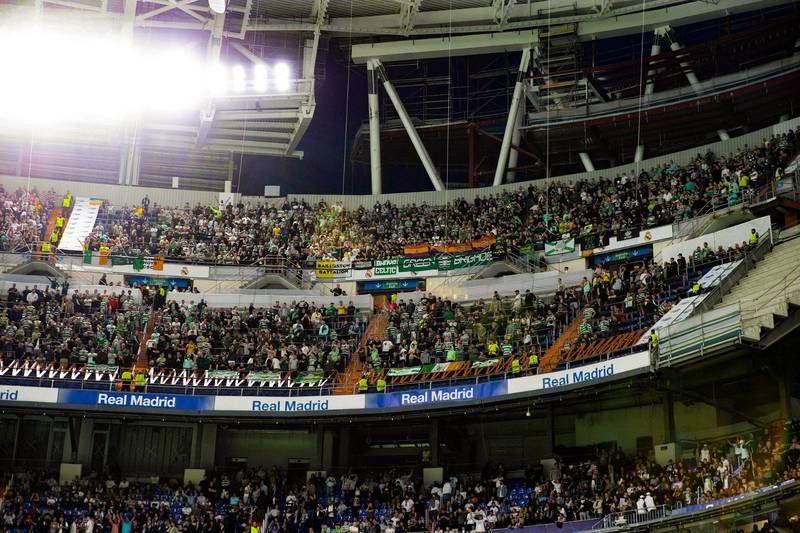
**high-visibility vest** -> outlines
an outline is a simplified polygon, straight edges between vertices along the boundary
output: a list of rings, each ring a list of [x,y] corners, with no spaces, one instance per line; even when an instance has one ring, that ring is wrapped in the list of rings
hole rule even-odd
[[[51,251],[51,247],[50,243],[46,242],[43,242],[41,247],[41,251],[45,253],[50,253]]]
[[[759,238],[757,233],[750,233],[749,238],[748,236],[749,242],[749,244],[757,244],[758,242],[758,238]]]
[[[384,392],[386,388],[386,382],[383,378],[379,378],[376,383],[376,388],[377,392]]]
[[[783,172],[781,168],[779,167],[777,167],[775,173],[775,181],[781,181],[783,177]]]
[[[539,355],[533,354],[529,356],[529,367],[538,366],[539,363],[538,356]]]
[[[136,375],[135,379],[135,383],[137,387],[143,387],[145,384],[145,375],[142,373],[140,373]]]
[[[59,228],[63,227],[64,223],[64,218],[60,216],[56,218],[56,227]]]
[[[57,231],[55,231],[51,233],[50,240],[53,244],[56,244],[57,243],[59,239],[59,235]]]
[[[659,340],[658,339],[658,335],[655,333],[651,333],[650,336],[650,344],[651,348],[656,348],[658,345]]]
[[[123,382],[130,382],[132,378],[132,373],[129,371],[124,371],[122,374],[121,378]]]
[[[69,195],[65,196],[62,202],[62,206],[65,208],[69,208],[71,203],[71,199],[72,197],[70,193]]]
[[[513,374],[517,374],[521,372],[521,366],[519,360],[520,359],[514,358],[511,365],[512,371]]]
[[[698,284],[697,282],[693,284],[691,288],[691,294],[695,295],[699,294],[701,288],[699,282]]]
[[[359,380],[358,384],[358,388],[359,392],[367,392],[368,388],[368,382],[366,378],[363,377]]]

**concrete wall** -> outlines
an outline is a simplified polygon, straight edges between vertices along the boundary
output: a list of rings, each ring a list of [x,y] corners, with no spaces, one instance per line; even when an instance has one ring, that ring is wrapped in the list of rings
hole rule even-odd
[[[234,426],[220,425],[218,430],[216,452],[216,464],[223,467],[230,457],[247,458],[247,466],[254,467],[262,466],[266,468],[273,466],[286,468],[289,459],[305,459],[309,461],[311,467],[315,467],[319,461],[319,439],[316,433],[298,430],[242,429],[238,429]]]

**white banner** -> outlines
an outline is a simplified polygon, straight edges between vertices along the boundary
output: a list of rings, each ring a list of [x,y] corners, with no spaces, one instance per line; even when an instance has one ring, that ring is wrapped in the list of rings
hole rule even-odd
[[[751,230],[755,228],[760,237],[768,234],[771,230],[771,220],[769,216],[764,216],[702,236],[664,247],[662,254],[662,261],[666,262],[681,254],[688,260],[698,246],[702,248],[706,242],[715,253],[720,245],[725,249],[737,245],[747,244]]]
[[[214,411],[230,411],[258,413],[295,413],[322,412],[344,410],[361,410],[365,408],[365,395],[314,396],[278,397],[246,396],[242,397],[236,396],[216,396]]]
[[[639,236],[632,239],[618,240],[617,237],[611,237],[607,246],[593,249],[594,255],[633,247],[645,244],[649,244],[668,239],[673,238],[673,225],[667,225],[641,230]]]
[[[24,386],[0,385],[0,404],[10,404],[23,402],[54,403],[58,403],[58,389],[53,388]]]
[[[58,247],[60,250],[75,251],[82,251],[84,241],[91,232],[93,230],[102,200],[84,197],[76,197],[74,200],[74,205]]]
[[[508,394],[510,394],[553,389],[575,385],[587,385],[612,379],[616,376],[627,372],[649,368],[650,364],[650,356],[648,351],[612,359],[598,363],[574,367],[566,370],[508,380]]]

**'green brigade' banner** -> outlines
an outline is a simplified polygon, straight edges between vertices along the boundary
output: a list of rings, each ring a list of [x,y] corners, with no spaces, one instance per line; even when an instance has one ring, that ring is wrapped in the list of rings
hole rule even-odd
[[[293,381],[298,384],[314,384],[323,379],[323,371],[316,371],[314,372],[304,372],[299,374]]]
[[[465,268],[469,268],[477,266],[490,264],[492,261],[492,250],[486,250],[476,253],[468,253],[437,256],[438,264],[438,271],[445,271]]]
[[[499,362],[499,358],[495,358],[482,361],[474,361],[471,368],[475,369],[476,368],[487,368],[493,366]]]
[[[400,261],[399,272],[416,272],[428,270],[438,270],[438,264],[437,257],[432,257],[411,258],[403,258],[398,261]]]
[[[545,244],[545,255],[548,256],[557,255],[575,252],[575,238],[549,242]]]
[[[390,369],[387,374],[387,376],[392,377],[413,375],[417,374],[421,372],[422,368],[421,366],[413,366],[415,367],[396,368]]]
[[[277,381],[281,379],[281,372],[250,372],[247,379],[253,381]]]
[[[447,271],[457,269],[470,268],[476,266],[490,264],[493,259],[491,250],[485,250],[478,252],[472,252],[414,258],[404,258],[400,259],[399,272],[417,272],[429,270]],[[377,268],[378,261],[375,262]]]

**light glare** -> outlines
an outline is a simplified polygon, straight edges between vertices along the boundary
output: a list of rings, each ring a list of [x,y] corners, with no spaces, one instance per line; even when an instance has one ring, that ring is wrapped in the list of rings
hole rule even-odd
[[[254,89],[256,92],[263,93],[267,91],[268,87],[268,76],[267,69],[266,65],[259,63],[254,66],[253,71],[254,85]]]
[[[234,91],[240,93],[245,91],[246,85],[246,74],[244,69],[241,65],[237,65],[233,67],[233,87]]]
[[[284,92],[288,91],[289,87],[289,69],[286,63],[280,62],[275,67],[275,72],[276,86],[278,90]]]

